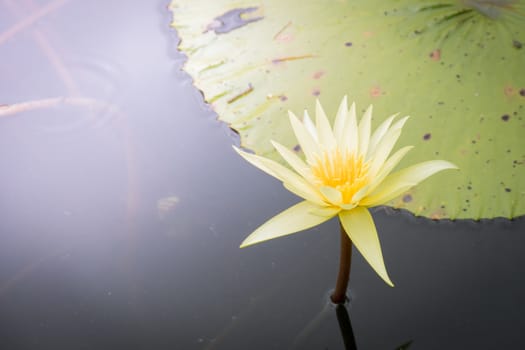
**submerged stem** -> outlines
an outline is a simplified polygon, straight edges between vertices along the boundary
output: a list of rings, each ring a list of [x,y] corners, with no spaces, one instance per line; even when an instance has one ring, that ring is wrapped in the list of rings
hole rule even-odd
[[[351,266],[352,248],[352,242],[348,236],[342,225],[340,225],[340,234],[341,238],[340,249],[340,260],[339,271],[337,279],[336,286],[334,292],[331,297],[332,302],[336,304],[343,304],[346,299],[346,293],[348,285],[350,273]]]

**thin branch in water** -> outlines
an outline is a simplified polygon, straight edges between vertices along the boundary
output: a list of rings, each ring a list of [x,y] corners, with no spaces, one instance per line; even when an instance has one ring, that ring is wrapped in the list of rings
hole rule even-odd
[[[59,77],[64,84],[67,90],[69,95],[78,96],[79,92],[78,84],[76,83],[69,70],[64,63],[61,57],[49,42],[45,35],[39,29],[33,29],[32,34],[33,38],[37,44],[49,61]],[[36,7],[32,1],[21,1],[26,4],[29,9],[21,8],[19,3],[14,2],[11,0],[4,0],[4,2],[11,12],[12,12],[19,17],[30,10],[34,10]]]
[[[0,45],[1,45],[8,40],[13,37],[19,32],[29,27],[35,22],[61,7],[70,0],[56,0],[42,7],[38,10],[34,12],[22,20],[16,23],[8,29],[0,34]]]
[[[121,114],[117,106],[91,98],[83,97],[56,97],[54,98],[41,99],[11,104],[4,104],[0,105],[0,118],[18,114],[21,113],[41,109],[56,107],[60,105],[69,105],[95,109],[104,109],[115,114]]]

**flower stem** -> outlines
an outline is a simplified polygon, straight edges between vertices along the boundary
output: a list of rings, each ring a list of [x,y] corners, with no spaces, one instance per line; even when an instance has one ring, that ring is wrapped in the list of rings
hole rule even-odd
[[[337,279],[336,286],[334,292],[331,297],[332,302],[336,304],[343,304],[346,299],[346,293],[348,285],[350,273],[351,266],[352,248],[352,242],[348,236],[342,225],[340,225],[340,235],[341,239],[340,248],[340,260],[339,271]]]

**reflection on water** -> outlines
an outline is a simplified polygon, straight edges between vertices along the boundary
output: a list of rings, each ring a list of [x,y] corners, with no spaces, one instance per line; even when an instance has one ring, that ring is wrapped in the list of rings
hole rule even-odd
[[[351,323],[350,317],[346,305],[339,304],[335,306],[335,310],[340,329],[344,344],[344,348],[347,350],[357,350],[357,346],[354,334]],[[396,347],[395,346],[395,350],[406,350],[410,348],[413,342],[410,340]]]
[[[520,250],[525,244],[525,220],[450,223],[417,219],[405,213],[377,211],[373,214],[381,236],[386,262],[397,288],[385,287],[356,253],[352,268],[350,318],[341,310],[325,309],[326,296],[336,279],[340,235],[335,221],[289,238],[241,250],[238,246],[245,236],[272,215],[298,201],[278,184],[243,162],[231,149],[233,140],[227,127],[219,123],[181,68],[184,57],[176,52],[176,34],[170,30],[167,2],[20,0],[1,0],[0,5],[0,209],[0,347],[5,349],[287,349],[294,346],[301,349],[391,349],[402,344],[420,349],[521,348],[524,344],[525,284],[522,279],[525,257]]]
[[[343,340],[346,350],[356,350],[357,347],[349,315],[345,305],[336,305],[336,313]]]

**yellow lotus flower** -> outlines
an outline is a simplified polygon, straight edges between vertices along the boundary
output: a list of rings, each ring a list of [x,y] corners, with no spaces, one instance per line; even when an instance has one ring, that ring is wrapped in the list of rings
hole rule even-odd
[[[302,123],[293,113],[289,112],[290,122],[299,144],[305,155],[305,162],[292,151],[275,141],[271,141],[277,151],[294,171],[272,160],[242,151],[234,147],[237,152],[250,163],[283,182],[284,187],[304,200],[277,215],[258,228],[242,242],[240,248],[307,229],[320,224],[337,215],[350,239],[371,266],[386,283],[393,286],[386,270],[376,229],[368,208],[385,204],[440,170],[458,168],[450,162],[439,160],[423,162],[392,173],[392,171],[412,146],[403,147],[389,156],[401,133],[408,116],[393,123],[396,114],[388,118],[371,134],[372,105],[367,110],[357,124],[355,103],[348,109],[346,96],[341,103],[332,128],[318,100],[316,104],[316,119],[314,124],[305,110]]]

